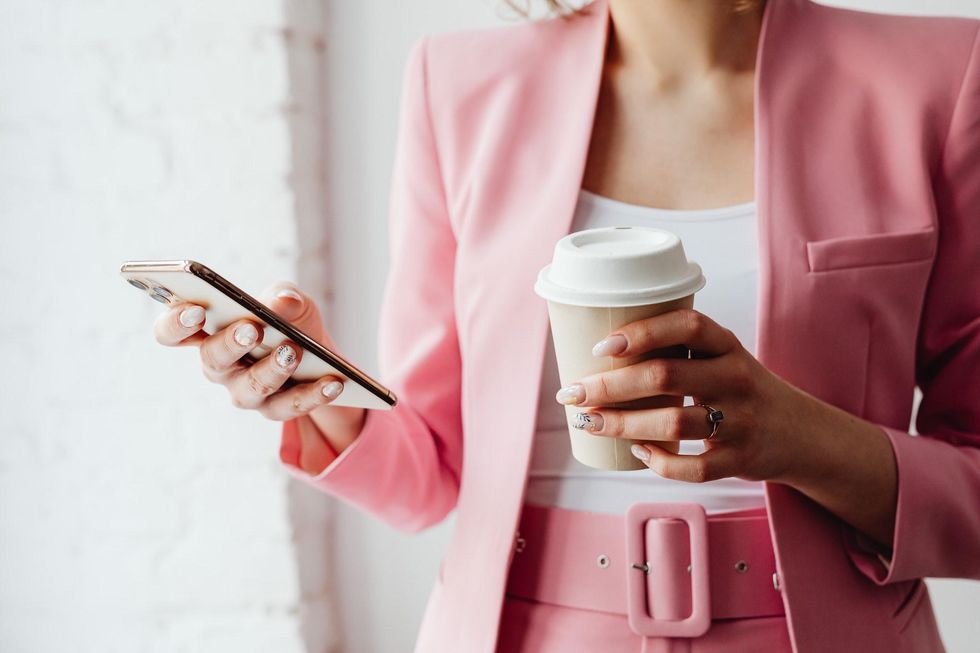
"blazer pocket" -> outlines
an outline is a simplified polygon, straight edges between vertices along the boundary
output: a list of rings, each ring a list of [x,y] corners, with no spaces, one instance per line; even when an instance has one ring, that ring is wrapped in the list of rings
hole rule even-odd
[[[907,263],[929,259],[935,253],[937,234],[934,227],[921,230],[865,235],[839,237],[806,242],[808,263],[810,272],[815,272]]]

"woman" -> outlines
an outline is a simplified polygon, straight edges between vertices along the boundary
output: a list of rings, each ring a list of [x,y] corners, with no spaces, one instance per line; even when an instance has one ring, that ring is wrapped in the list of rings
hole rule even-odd
[[[184,304],[163,315],[156,331],[161,342],[199,344],[207,376],[228,386],[235,404],[285,422],[280,456],[292,474],[405,530],[421,530],[457,508],[457,526],[428,604],[415,650],[424,652],[750,650],[841,651],[940,651],[942,647],[923,576],[980,578],[980,367],[980,64],[977,20],[879,15],[835,8],[804,0],[733,3],[710,0],[597,0],[572,16],[424,38],[412,49],[405,73],[390,210],[392,258],[380,322],[380,376],[400,399],[390,412],[329,406],[339,388],[332,378],[280,391],[298,356],[289,346],[248,369],[236,362],[258,339],[257,325],[236,324],[208,338],[198,331],[202,313]],[[690,248],[714,254],[698,262],[729,291],[698,301],[698,311],[676,311],[625,326],[596,345],[596,356],[622,356],[682,343],[698,354],[690,360],[658,359],[579,380],[554,395],[546,306],[531,288],[558,239],[607,215],[618,221],[672,220]],[[597,437],[628,437],[651,470],[646,483],[595,477],[599,500],[565,466],[549,470],[559,445],[541,444],[561,403],[582,406]],[[268,297],[274,308],[333,347],[310,298],[285,284]],[[663,393],[696,398],[725,415],[714,425],[700,406],[627,412],[603,405]],[[624,520],[623,502],[676,510],[681,496],[684,520]],[[654,442],[703,443],[704,455],[674,454]],[[915,438],[907,432],[914,384],[923,391]],[[639,560],[624,559],[626,539],[639,543]]]

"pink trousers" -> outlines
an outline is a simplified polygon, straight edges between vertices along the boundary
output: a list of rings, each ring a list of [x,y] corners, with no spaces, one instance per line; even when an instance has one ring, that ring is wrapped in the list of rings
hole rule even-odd
[[[771,653],[791,653],[792,649],[784,616],[715,620],[706,634],[693,638],[663,638],[638,636],[629,629],[626,616],[563,607],[507,596],[504,600],[497,653]]]

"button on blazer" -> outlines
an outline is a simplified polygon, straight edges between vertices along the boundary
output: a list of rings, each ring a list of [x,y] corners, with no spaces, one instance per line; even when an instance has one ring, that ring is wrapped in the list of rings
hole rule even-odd
[[[923,576],[980,578],[980,58],[977,19],[876,14],[821,5],[809,0],[768,0],[757,53],[755,96],[755,183],[760,261],[756,348],[758,360],[791,384],[879,426],[894,449],[898,472],[896,529],[889,559],[871,552],[848,524],[788,485],[764,483],[782,597],[795,651],[940,651],[941,643]],[[429,599],[416,646],[417,653],[492,653],[525,485],[548,326],[547,304],[532,291],[536,274],[551,258],[555,242],[568,233],[590,141],[609,25],[607,0],[596,0],[579,15],[426,36],[413,45],[405,68],[390,200],[390,263],[379,323],[379,376],[400,399],[392,410],[370,410],[359,438],[317,476],[288,465],[289,473],[406,531],[423,530],[457,509],[455,529]],[[915,385],[922,390],[915,435],[908,433]]]

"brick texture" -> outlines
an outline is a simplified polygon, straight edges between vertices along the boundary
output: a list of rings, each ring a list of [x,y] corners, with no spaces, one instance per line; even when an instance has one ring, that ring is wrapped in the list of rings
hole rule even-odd
[[[282,2],[88,0],[78,2],[0,0],[0,292],[3,298],[0,349],[5,371],[0,382],[0,650],[6,652],[302,652],[299,592],[286,493],[287,480],[277,461],[278,426],[230,405],[222,388],[205,382],[199,371],[196,348],[169,350],[154,343],[150,327],[160,307],[125,285],[116,273],[120,261],[131,258],[196,258],[257,292],[276,279],[293,277],[296,249],[289,115],[290,89]]]

